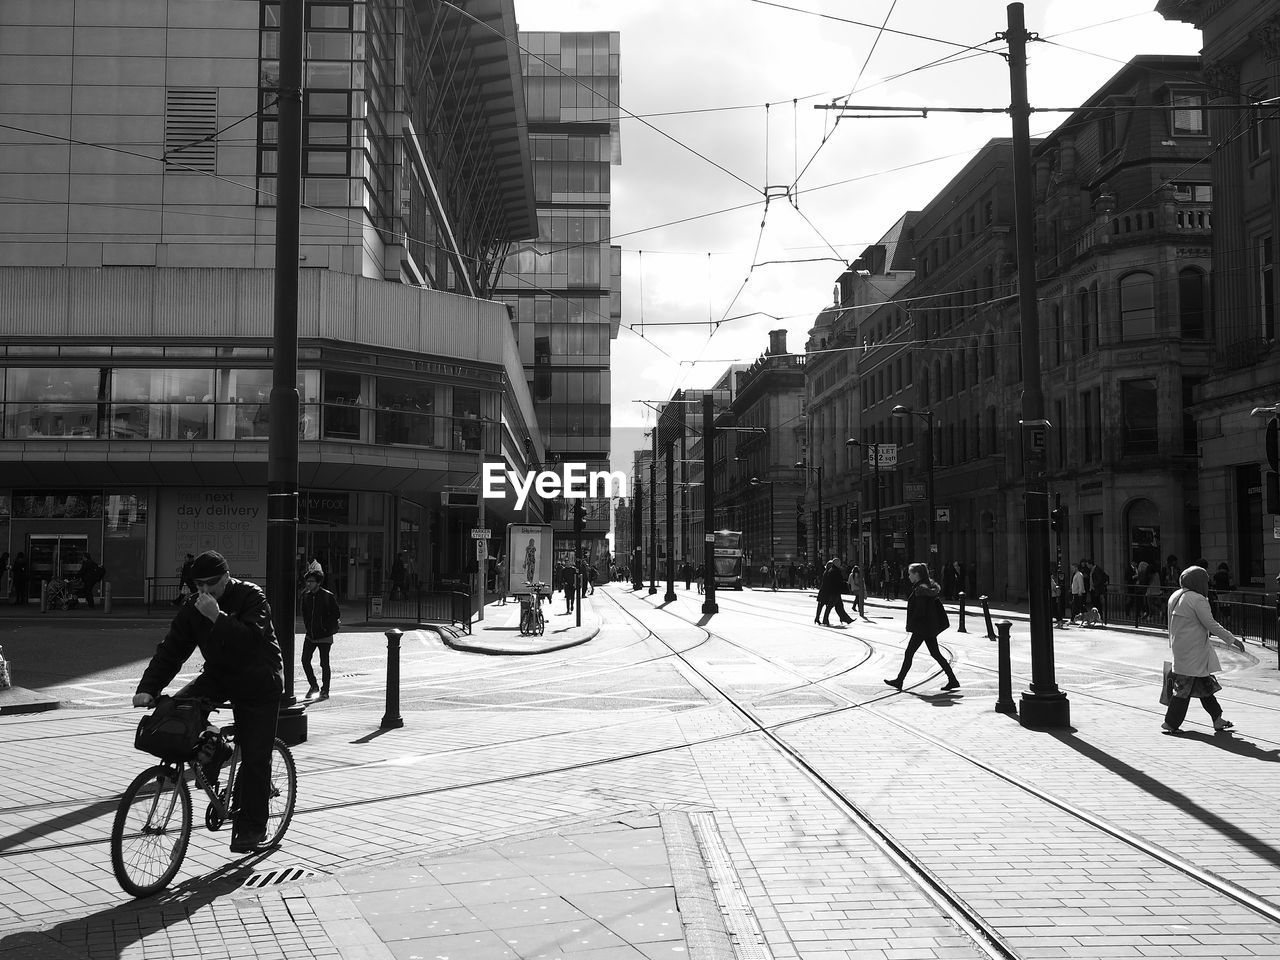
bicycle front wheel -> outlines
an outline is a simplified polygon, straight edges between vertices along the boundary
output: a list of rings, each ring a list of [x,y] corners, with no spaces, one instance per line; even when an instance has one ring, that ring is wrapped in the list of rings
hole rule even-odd
[[[296,801],[297,777],[294,760],[288,747],[280,740],[275,739],[272,748],[270,781],[265,846],[274,846],[281,841],[291,821]]]
[[[144,771],[136,777],[123,794],[114,820],[110,841],[110,848],[113,871],[123,890],[135,897],[145,897],[164,889],[178,872],[185,857],[192,829],[192,805],[189,789],[182,775],[180,766],[176,769],[158,765]]]

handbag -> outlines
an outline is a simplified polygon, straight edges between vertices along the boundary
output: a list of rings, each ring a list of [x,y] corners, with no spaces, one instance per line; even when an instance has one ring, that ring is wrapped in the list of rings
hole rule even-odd
[[[945,607],[941,599],[935,596],[935,618],[937,626],[937,633],[940,633],[950,628],[951,624]]]
[[[1172,687],[1173,683],[1172,662],[1167,660],[1163,662],[1163,670],[1160,696],[1159,701],[1162,705],[1168,706],[1172,698]]]
[[[176,762],[188,760],[194,755],[200,738],[207,726],[207,720],[197,703],[161,696],[156,702],[154,711],[140,719],[135,735],[134,748],[168,762]]]

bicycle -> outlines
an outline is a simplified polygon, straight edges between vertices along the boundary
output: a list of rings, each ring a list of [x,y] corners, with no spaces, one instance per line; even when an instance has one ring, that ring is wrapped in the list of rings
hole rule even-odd
[[[82,580],[71,578],[56,578],[49,581],[46,596],[46,604],[50,609],[69,610],[76,606],[78,597],[83,588]]]
[[[530,596],[521,598],[520,631],[521,636],[537,636],[544,634],[546,622],[542,608],[543,596],[543,590],[549,590],[548,584],[539,582],[525,583],[531,590]]]
[[[112,868],[121,887],[134,897],[145,897],[164,889],[179,871],[187,851],[192,830],[192,801],[185,770],[189,765],[196,783],[210,799],[205,812],[205,827],[216,832],[237,814],[232,805],[241,755],[233,724],[219,728],[211,727],[205,730],[191,756],[175,761],[162,761],[140,773],[123,793],[113,824],[110,841]],[[279,845],[291,821],[296,801],[297,773],[292,754],[283,742],[275,738],[272,749],[267,829],[267,837],[258,850]],[[230,755],[224,766],[225,786],[220,789],[206,780],[202,765],[218,755]],[[223,705],[199,698],[176,698],[179,702],[199,704],[205,718]]]

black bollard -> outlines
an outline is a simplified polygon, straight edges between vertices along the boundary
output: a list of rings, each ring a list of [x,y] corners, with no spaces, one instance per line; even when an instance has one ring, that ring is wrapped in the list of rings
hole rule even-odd
[[[958,595],[959,605],[959,622],[957,630],[958,633],[967,633],[965,622],[966,615],[965,600],[965,591],[960,591]]]
[[[992,624],[991,616],[989,608],[989,598],[986,594],[979,597],[982,608],[987,631],[988,639],[994,642],[997,638],[995,630]]]
[[[1017,707],[1012,696],[1011,667],[1010,658],[1010,631],[1012,625],[1010,621],[1005,620],[998,623],[998,673],[999,695],[995,709],[999,712],[1017,716]]]
[[[384,633],[387,639],[387,662],[385,712],[380,725],[381,730],[400,728],[404,726],[399,707],[399,660],[402,631],[394,628]]]

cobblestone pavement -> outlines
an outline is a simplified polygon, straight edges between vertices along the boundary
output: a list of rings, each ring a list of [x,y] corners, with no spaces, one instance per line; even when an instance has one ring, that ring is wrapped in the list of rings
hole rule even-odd
[[[334,697],[308,708],[310,739],[295,749],[301,783],[298,810],[282,848],[242,859],[226,853],[227,834],[198,829],[175,887],[156,898],[132,902],[114,884],[105,843],[120,789],[146,761],[130,749],[137,713],[124,708],[125,682],[91,683],[93,704],[0,719],[4,789],[0,796],[0,960],[139,957],[542,958],[649,960],[656,958],[959,958],[985,955],[914,879],[889,860],[857,815],[870,818],[1023,957],[1280,956],[1280,924],[1193,876],[1198,867],[1274,903],[1280,900],[1276,711],[1280,686],[1274,651],[1223,654],[1223,703],[1240,732],[1213,736],[1194,705],[1182,737],[1162,736],[1156,695],[1165,646],[1156,637],[1120,630],[1065,631],[1055,636],[1059,683],[1071,698],[1072,731],[1032,731],[996,711],[995,644],[974,633],[943,636],[964,685],[958,695],[940,695],[935,665],[917,658],[909,691],[897,695],[880,681],[896,671],[903,641],[901,604],[872,605],[872,621],[842,629],[814,627],[807,593],[720,594],[721,612],[702,630],[698,595],[678,590],[674,604],[612,584],[589,601],[594,640],[537,657],[490,657],[449,649],[433,632],[406,634],[402,649],[401,729],[381,731],[385,642],[379,632],[345,634],[335,652]],[[1030,672],[1023,624],[1014,624],[1014,690],[1024,689]],[[1170,863],[1155,859],[1142,843],[1162,848]]]

